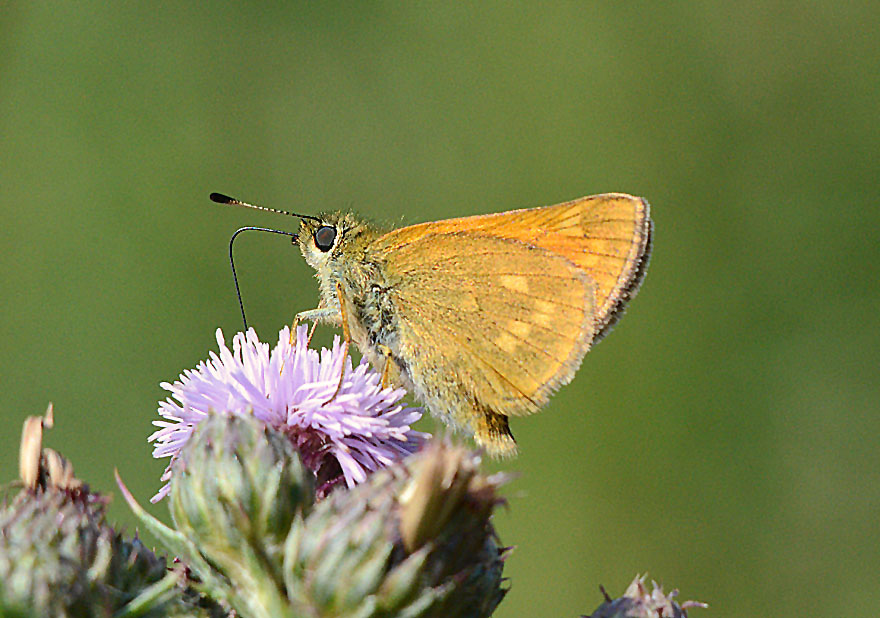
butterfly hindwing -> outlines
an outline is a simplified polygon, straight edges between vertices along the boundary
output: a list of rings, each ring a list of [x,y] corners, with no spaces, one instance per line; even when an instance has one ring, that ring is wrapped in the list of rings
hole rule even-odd
[[[405,228],[387,234],[375,242],[374,258],[386,257],[384,270],[399,320],[398,329],[404,356],[419,355],[424,360],[410,369],[413,383],[443,384],[502,415],[524,414],[537,410],[554,390],[571,379],[594,335],[594,284],[583,271],[566,258],[519,241],[470,232],[428,232],[414,238]]]

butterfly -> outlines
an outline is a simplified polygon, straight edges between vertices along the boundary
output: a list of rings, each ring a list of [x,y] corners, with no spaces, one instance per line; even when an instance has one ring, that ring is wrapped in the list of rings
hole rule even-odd
[[[557,389],[570,382],[590,347],[604,337],[621,316],[643,280],[650,255],[653,226],[647,201],[627,194],[611,193],[581,198],[550,206],[437,221],[386,230],[350,213],[335,212],[314,216],[302,215],[296,240],[307,263],[315,269],[322,297],[318,308],[297,314],[297,319],[337,324],[390,385],[404,386],[449,426],[468,432],[492,456],[510,456],[517,452],[508,419],[537,412]],[[219,194],[211,194],[214,201],[283,212],[240,202]]]

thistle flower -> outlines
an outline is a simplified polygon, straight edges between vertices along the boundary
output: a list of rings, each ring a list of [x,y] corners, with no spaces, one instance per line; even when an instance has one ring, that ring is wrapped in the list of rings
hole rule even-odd
[[[221,329],[216,332],[219,354],[213,352],[193,370],[186,370],[175,383],[161,383],[172,395],[159,405],[158,412],[163,419],[152,423],[161,428],[148,438],[155,443],[153,456],[175,458],[196,427],[211,411],[239,415],[250,415],[285,434],[296,448],[304,464],[317,476],[321,496],[343,479],[349,488],[365,480],[370,472],[386,466],[419,449],[427,435],[412,429],[410,425],[421,417],[422,409],[400,405],[403,389],[381,388],[381,378],[364,360],[354,369],[340,338],[335,337],[332,349],[319,352],[307,348],[307,327],[298,328],[295,343],[291,344],[289,328],[281,329],[277,345],[270,351],[268,343],[261,343],[252,328],[233,337],[231,350],[227,347]],[[169,493],[167,482],[151,500],[156,502]],[[161,477],[166,483],[172,475],[170,463]],[[345,373],[338,391],[340,372]]]

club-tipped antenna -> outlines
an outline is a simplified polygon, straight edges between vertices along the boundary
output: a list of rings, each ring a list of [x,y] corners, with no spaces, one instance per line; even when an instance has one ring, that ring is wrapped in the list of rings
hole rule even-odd
[[[252,204],[239,200],[223,194],[214,192],[210,194],[209,199],[217,203],[244,207],[259,210],[305,219],[309,219],[321,223],[322,221],[317,217],[299,214],[279,209]]]
[[[237,229],[230,239],[229,250],[230,263],[237,297],[241,313],[245,332],[248,327],[233,256],[233,247],[234,241],[239,234],[246,231],[259,231],[275,233],[292,237],[294,241],[298,238],[297,234],[276,229],[250,226]],[[214,191],[208,198],[217,203],[243,207],[305,219],[309,219],[321,224],[322,222],[320,218],[308,215],[304,215],[283,210],[248,203]]]

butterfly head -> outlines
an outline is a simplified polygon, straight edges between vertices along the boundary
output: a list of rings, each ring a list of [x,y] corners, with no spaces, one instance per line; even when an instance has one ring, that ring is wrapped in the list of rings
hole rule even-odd
[[[307,263],[319,271],[354,255],[376,236],[374,228],[352,213],[335,212],[322,214],[315,218],[302,219],[297,241]]]

